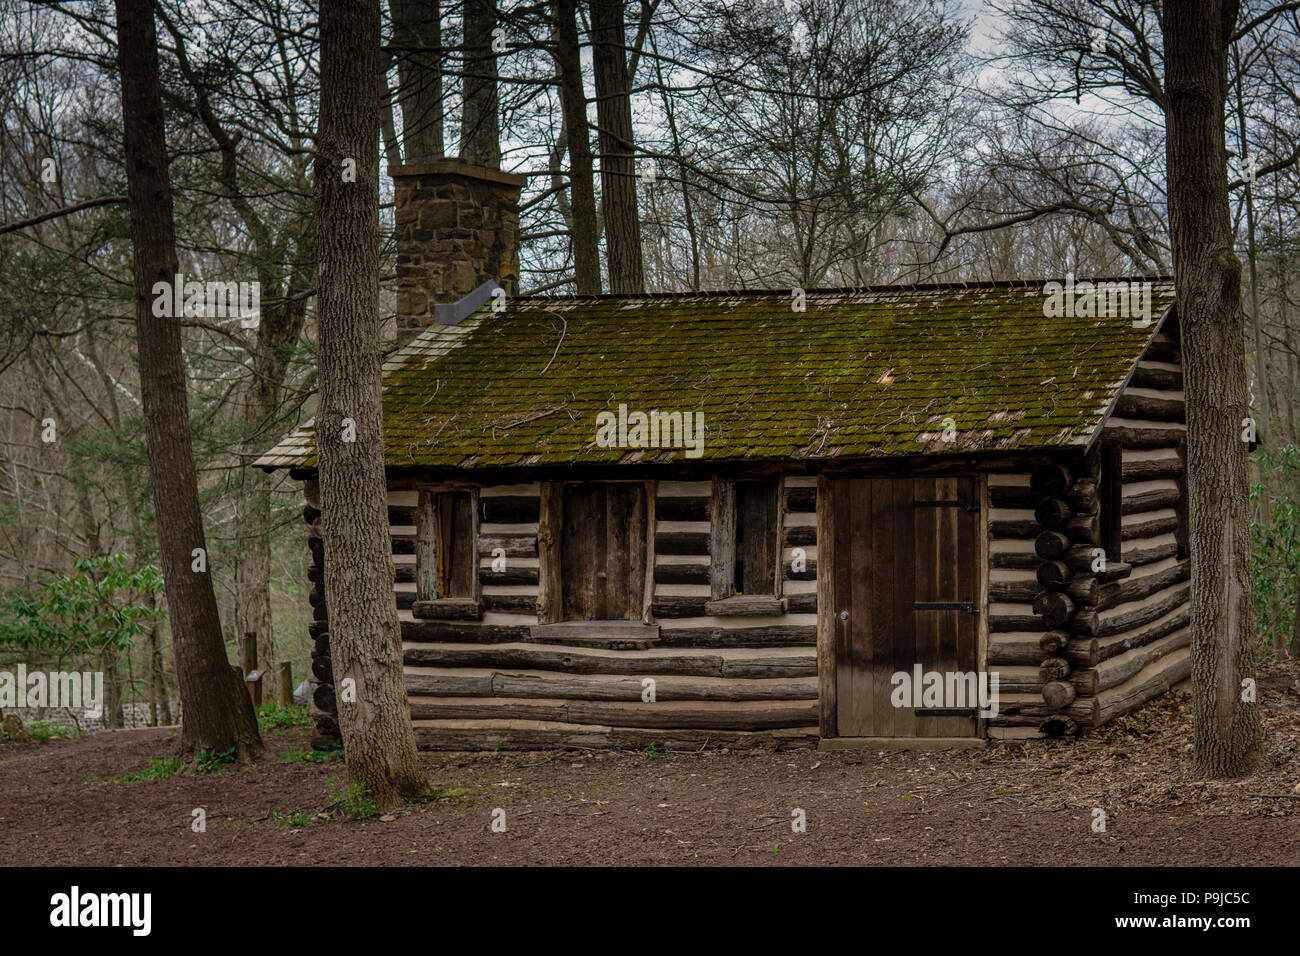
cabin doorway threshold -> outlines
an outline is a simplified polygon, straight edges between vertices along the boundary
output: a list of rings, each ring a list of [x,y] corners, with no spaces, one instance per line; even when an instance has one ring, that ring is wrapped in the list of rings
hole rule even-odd
[[[983,748],[988,745],[988,741],[981,737],[821,737],[818,744],[818,751],[851,750],[916,750],[923,751],[957,749],[972,749]]]

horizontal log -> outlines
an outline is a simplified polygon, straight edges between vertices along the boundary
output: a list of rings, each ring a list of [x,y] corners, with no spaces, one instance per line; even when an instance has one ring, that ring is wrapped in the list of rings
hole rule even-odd
[[[783,598],[773,595],[755,594],[749,594],[705,602],[705,615],[725,617],[750,616],[779,616],[786,614],[786,603]]]
[[[1149,365],[1143,362],[1139,362],[1130,379],[1130,385],[1136,387],[1163,390],[1181,391],[1183,387],[1183,375],[1181,369],[1169,369]]]
[[[1072,643],[1067,649],[1067,657],[1077,664],[1087,667],[1096,666],[1131,649],[1143,646],[1190,625],[1190,604],[1185,604],[1180,608],[1176,608],[1163,617],[1136,630],[1123,632],[1094,639],[1092,648],[1075,648]]]
[[[1104,585],[1099,590],[1096,604],[1097,610],[1107,610],[1125,604],[1146,599],[1174,585],[1190,578],[1190,559],[1185,559],[1168,568],[1163,571],[1138,577],[1131,577],[1124,581]]]
[[[693,555],[706,556],[710,554],[710,532],[657,532],[655,536],[655,549],[657,554],[668,555]]]
[[[816,545],[817,541],[815,524],[805,526],[791,526],[783,529],[783,547],[806,547]]]
[[[1025,607],[1024,613],[990,612],[989,617],[989,629],[991,633],[1002,632],[1012,632],[1041,631],[1044,623],[1039,615],[1032,613],[1030,607]]]
[[[661,629],[658,647],[688,647],[711,648],[816,645],[816,625],[804,625],[779,625],[752,627],[709,627],[689,628],[665,627]]]
[[[405,677],[409,692],[427,696],[496,696],[501,697],[641,701],[647,690],[642,676],[599,674],[571,674],[545,671],[444,668],[411,670]],[[816,677],[801,677],[755,680],[659,675],[654,678],[654,690],[657,701],[690,700],[705,701],[818,700],[818,681]]]
[[[991,668],[997,665],[1036,665],[1044,657],[1037,636],[1032,633],[990,636],[986,655],[988,664]]]
[[[680,649],[637,651],[616,651],[523,643],[466,645],[440,644],[418,645],[404,649],[404,663],[408,666],[503,668],[537,670],[556,670],[581,674],[607,673],[646,676],[668,675],[752,678],[777,678],[816,676],[816,655],[813,649],[798,654],[764,649],[746,650],[726,649],[710,652],[685,653]]]
[[[402,641],[417,642],[447,642],[492,644],[525,640],[529,637],[530,625],[493,625],[478,623],[417,620],[401,622]]]
[[[1131,678],[1116,686],[1100,692],[1096,697],[1088,698],[1093,704],[1088,726],[1095,727],[1138,707],[1147,701],[1168,691],[1175,685],[1188,677],[1191,670],[1191,651],[1189,646],[1174,651],[1155,661]]]
[[[794,513],[816,513],[816,490],[815,486],[796,487],[792,486],[785,489],[785,505],[786,511]]]
[[[506,557],[537,557],[537,538],[535,534],[509,534],[507,535],[480,535],[478,539],[478,547],[479,555],[485,558],[498,556],[494,553],[499,549],[504,550]]]
[[[535,594],[506,594],[486,593],[480,598],[484,612],[503,613],[519,613],[533,615],[537,613],[538,600]]]
[[[1021,570],[1036,570],[1042,560],[1034,551],[1020,552],[1011,552],[997,551],[990,554],[990,564],[992,568]]]
[[[710,500],[709,496],[689,497],[657,497],[655,501],[655,518],[660,521],[708,521],[710,514]]]
[[[1061,527],[1062,532],[1075,542],[1083,542],[1095,545],[1100,542],[1100,523],[1097,515],[1075,515]]]
[[[495,571],[490,566],[480,567],[479,574],[479,580],[482,585],[537,585],[539,580],[537,567],[511,567],[507,562],[507,567],[501,571]]]
[[[707,747],[737,750],[815,749],[819,736],[817,726],[759,731],[625,728],[532,721],[448,721],[417,721],[414,728],[418,748],[428,751],[469,751],[582,749],[589,750],[642,749],[653,743],[657,752],[698,752]]]
[[[1133,459],[1130,455],[1122,460],[1122,481],[1129,482],[1167,478],[1176,478],[1184,472],[1183,460],[1175,455],[1153,459]]]
[[[1121,513],[1125,515],[1142,513],[1155,510],[1175,507],[1179,504],[1180,496],[1177,488],[1154,490],[1122,498]]]
[[[1163,427],[1153,424],[1136,426],[1108,424],[1103,428],[1102,442],[1115,442],[1127,449],[1149,449],[1167,447],[1176,447],[1186,434],[1185,429],[1172,427]]]
[[[479,503],[481,524],[530,524],[539,522],[540,508],[540,495],[529,496],[480,496]]]
[[[1182,398],[1168,397],[1156,397],[1137,394],[1125,389],[1116,403],[1115,414],[1122,418],[1163,422],[1185,423],[1185,404]]]
[[[1177,515],[1154,518],[1124,525],[1121,536],[1123,541],[1155,537],[1176,532],[1178,525]]]
[[[1019,485],[990,485],[988,489],[990,505],[995,508],[1022,510],[1033,510],[1038,498],[1029,486]]]
[[[1127,651],[1102,662],[1095,667],[1080,670],[1071,675],[1070,679],[1081,695],[1094,697],[1104,690],[1117,686],[1135,675],[1148,665],[1171,652],[1190,645],[1190,628],[1184,627],[1166,636],[1142,646]]]
[[[705,616],[705,606],[711,599],[709,594],[692,595],[688,596],[678,595],[660,595],[656,594],[652,601],[652,615],[657,619],[670,619],[700,617]]]
[[[1030,603],[1043,588],[1038,582],[1031,580],[1023,581],[993,581],[988,584],[989,601],[1017,603]]]
[[[1035,538],[1043,529],[1032,517],[1022,519],[1000,519],[988,521],[988,532],[991,538],[997,539],[1020,540]]]
[[[657,564],[654,568],[654,580],[656,584],[709,584],[711,579],[710,574],[710,567],[709,563],[689,564]]]
[[[817,613],[817,592],[808,592],[806,593],[790,594],[786,595],[789,613]]]
[[[473,598],[445,598],[432,601],[411,601],[410,606],[413,616],[420,619],[467,621],[481,621],[483,610],[481,603]],[[399,609],[402,605],[402,598],[409,598],[415,595],[398,593]]]
[[[1187,601],[1190,593],[1190,585],[1180,585],[1170,590],[1159,599],[1148,604],[1117,612],[1112,611],[1106,614],[1099,620],[1095,636],[1103,637],[1136,629],[1158,619]]]
[[[410,699],[411,718],[417,720],[454,720],[459,719],[530,720],[629,727],[751,730],[816,725],[817,701],[781,701],[769,700],[729,702],[701,701],[632,701],[551,700],[520,698],[480,698],[417,697]]]
[[[1173,540],[1146,547],[1139,547],[1125,548],[1123,552],[1124,561],[1132,566],[1138,566],[1157,562],[1177,555],[1179,548],[1177,541]]]

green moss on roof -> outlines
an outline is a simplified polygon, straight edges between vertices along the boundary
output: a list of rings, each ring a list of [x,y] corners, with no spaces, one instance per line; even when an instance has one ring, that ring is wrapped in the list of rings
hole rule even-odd
[[[457,327],[432,326],[391,357],[385,371],[383,405],[385,461],[388,466],[487,467],[681,460],[684,452],[596,447],[596,415],[625,404],[629,411],[704,412],[704,461],[752,461],[795,458],[884,457],[993,450],[1036,450],[1086,445],[1174,297],[1171,281],[1153,284],[1151,328],[1135,329],[1128,317],[1044,317],[1042,281],[1029,283],[917,287],[808,293],[806,312],[792,312],[789,292],[767,292],[627,297],[514,298],[502,314],[484,308]],[[263,467],[315,467],[314,431],[309,422],[257,461]],[[940,441],[944,418],[955,420],[956,442]]]

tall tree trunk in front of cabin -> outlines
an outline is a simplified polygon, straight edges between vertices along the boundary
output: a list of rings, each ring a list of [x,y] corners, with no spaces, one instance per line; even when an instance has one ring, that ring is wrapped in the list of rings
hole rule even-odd
[[[465,161],[491,168],[500,168],[498,77],[493,31],[498,27],[495,0],[464,0],[464,45],[460,157]]]
[[[151,0],[116,0],[118,51],[126,167],[131,224],[138,363],[151,487],[178,682],[183,710],[180,753],[186,760],[204,751],[235,751],[241,760],[259,756],[263,748],[249,696],[227,657],[206,549],[189,424],[185,368],[182,360],[179,318],[153,315],[155,283],[173,284],[177,270],[171,196],[168,176],[153,8]],[[196,568],[196,548],[203,555],[202,569]]]
[[[594,183],[593,162],[577,20],[577,0],[553,0],[552,9],[555,24],[554,53],[558,76],[558,90],[567,138],[569,161],[569,189],[571,204],[571,233],[576,291],[579,295],[600,294],[602,290],[599,256],[599,233]]]
[[[426,795],[430,790],[417,753],[403,675],[401,633],[396,608],[383,457],[378,240],[378,159],[375,149],[380,110],[373,80],[380,63],[380,20],[375,0],[323,0],[320,11],[321,89],[315,187],[317,234],[319,342],[319,407],[316,432],[319,461],[326,603],[329,609],[329,642],[340,727],[349,777],[384,807]]]
[[[625,53],[626,43],[623,0],[591,0],[592,53],[597,104],[598,139],[601,161],[602,209],[605,231],[610,291],[616,294],[638,294],[644,292],[644,274],[637,195],[637,185],[629,84]]]
[[[1225,130],[1226,42],[1236,18],[1237,4],[1231,0],[1180,0],[1165,6],[1166,115],[1170,220],[1183,355],[1188,432],[1187,475],[1192,583],[1193,728],[1197,771],[1212,776],[1240,775],[1254,764],[1260,745],[1260,716],[1254,693],[1255,626],[1251,566],[1247,444],[1243,441],[1243,421],[1248,415],[1244,317],[1241,301],[1241,265],[1234,253],[1228,199]]]
[[[402,112],[404,161],[409,164],[428,162],[442,157],[445,151],[444,132],[440,0],[389,0],[393,24],[393,45],[399,48],[396,52],[399,88],[397,98]]]

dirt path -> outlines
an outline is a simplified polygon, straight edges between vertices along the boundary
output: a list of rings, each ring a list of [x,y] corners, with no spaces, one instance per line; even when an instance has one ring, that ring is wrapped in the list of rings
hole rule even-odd
[[[173,750],[168,730],[124,731],[42,743],[0,744],[0,841],[9,864],[482,865],[572,864],[955,865],[1300,865],[1300,730],[1300,697],[1287,688],[1271,691],[1265,709],[1270,754],[1258,773],[1230,784],[1195,780],[1188,769],[1186,699],[1166,698],[1119,722],[1098,738],[951,753],[863,752],[442,754],[425,759],[432,779],[445,795],[432,803],[402,809],[389,819],[349,820],[336,810],[322,818],[346,782],[342,765],[293,762],[286,755],[307,748],[307,732],[301,728],[267,731],[268,759],[255,766],[129,782],[116,781]],[[206,811],[207,832],[190,830],[195,808]],[[791,831],[796,808],[806,812],[807,832]],[[505,833],[490,829],[497,809],[504,811]],[[1097,809],[1106,812],[1105,833],[1092,830]]]

